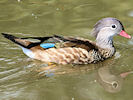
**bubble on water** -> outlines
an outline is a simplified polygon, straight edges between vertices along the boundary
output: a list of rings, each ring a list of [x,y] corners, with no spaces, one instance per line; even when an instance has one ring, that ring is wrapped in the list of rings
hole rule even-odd
[[[19,2],[22,0],[17,0]]]
[[[36,19],[39,17],[34,14],[34,13],[30,14]]]
[[[60,8],[56,8],[57,12],[59,9]]]
[[[74,97],[71,99],[74,100]]]
[[[94,80],[94,82],[97,82],[97,80]]]
[[[34,16],[35,16],[33,12],[31,15]]]

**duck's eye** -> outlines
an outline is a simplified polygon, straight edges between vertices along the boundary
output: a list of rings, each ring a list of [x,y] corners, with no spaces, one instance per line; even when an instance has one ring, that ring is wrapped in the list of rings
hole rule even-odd
[[[116,25],[112,25],[112,28],[115,29],[116,27]]]

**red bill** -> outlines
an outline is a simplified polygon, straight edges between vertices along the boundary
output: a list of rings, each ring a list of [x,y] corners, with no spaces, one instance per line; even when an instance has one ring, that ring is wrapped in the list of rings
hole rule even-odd
[[[129,38],[130,40],[131,36],[127,34],[123,29],[119,34],[119,35],[123,37],[128,38]]]

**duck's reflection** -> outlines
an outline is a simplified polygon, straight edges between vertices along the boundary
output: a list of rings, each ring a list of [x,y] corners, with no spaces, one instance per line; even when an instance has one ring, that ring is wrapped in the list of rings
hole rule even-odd
[[[121,78],[119,74],[118,76],[111,74],[111,73],[108,67],[102,67],[98,69],[98,79],[97,79],[99,83],[103,86],[106,91],[114,93],[117,92],[119,92],[121,89],[123,81],[123,80],[122,76]]]
[[[128,72],[121,73],[120,75],[115,75],[111,73],[109,67],[102,67],[98,69],[98,74],[97,72],[98,76],[97,81],[98,79],[98,81],[105,90],[112,93],[115,93],[120,91],[122,87],[123,81],[124,78],[128,75],[132,73],[133,73],[132,71]]]

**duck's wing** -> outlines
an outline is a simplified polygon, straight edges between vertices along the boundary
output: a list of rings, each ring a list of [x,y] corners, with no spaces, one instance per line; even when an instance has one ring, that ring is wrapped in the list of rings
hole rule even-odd
[[[81,38],[69,37],[54,35],[55,36],[41,37],[31,37],[19,38],[15,36],[5,33],[2,33],[2,35],[6,38],[19,45],[25,48],[29,49],[33,47],[39,46],[45,49],[47,49],[53,47],[60,48],[71,47],[73,48],[74,47],[86,49],[88,51],[92,49],[98,50],[98,47],[93,42],[86,39]],[[32,42],[31,40],[32,38]],[[33,41],[34,40],[36,41]]]
[[[53,38],[59,41],[62,41],[63,43],[63,47],[74,47],[86,49],[88,51],[94,49],[94,50],[98,50],[98,48],[95,43],[87,39],[81,38],[75,37],[77,38],[73,37],[65,37],[56,35],[52,36],[55,37]]]

